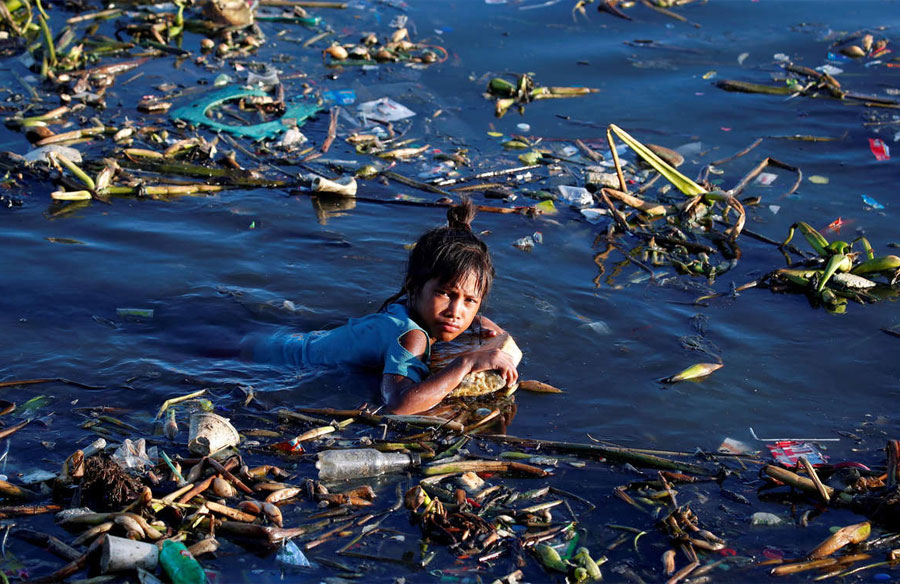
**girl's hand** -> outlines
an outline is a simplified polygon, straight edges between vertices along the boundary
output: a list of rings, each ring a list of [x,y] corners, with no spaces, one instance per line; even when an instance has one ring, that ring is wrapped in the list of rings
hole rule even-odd
[[[479,323],[480,337],[487,338],[495,337],[505,332],[502,328],[487,317],[479,315],[477,318]]]
[[[518,379],[518,373],[512,357],[505,352],[498,349],[491,349],[489,350],[477,351],[469,353],[465,355],[468,361],[470,372],[475,372],[489,370],[497,370],[505,380],[508,386],[514,385]]]

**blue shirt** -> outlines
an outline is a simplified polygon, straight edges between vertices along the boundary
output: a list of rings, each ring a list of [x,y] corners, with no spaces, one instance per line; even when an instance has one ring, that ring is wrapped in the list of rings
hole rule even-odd
[[[426,363],[430,356],[430,340],[425,330],[412,320],[405,305],[395,303],[388,306],[385,311],[349,320],[345,325],[330,330],[295,333],[282,329],[255,345],[253,349],[253,357],[255,361],[306,368],[327,367],[361,367],[381,369],[383,374],[396,374],[409,378],[418,383],[428,376],[429,369]],[[427,343],[424,362],[400,345],[400,337],[412,330],[423,331]]]

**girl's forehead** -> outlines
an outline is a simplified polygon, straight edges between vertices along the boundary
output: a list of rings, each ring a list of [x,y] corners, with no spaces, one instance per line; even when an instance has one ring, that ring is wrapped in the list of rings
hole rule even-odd
[[[453,287],[466,294],[471,296],[480,297],[484,284],[475,272],[470,270],[463,273],[453,276],[448,279],[440,283],[443,285]]]

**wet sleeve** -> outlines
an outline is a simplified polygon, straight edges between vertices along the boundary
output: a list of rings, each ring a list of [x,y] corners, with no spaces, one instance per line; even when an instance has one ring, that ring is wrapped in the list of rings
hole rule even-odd
[[[304,367],[303,350],[306,340],[306,335],[301,333],[293,333],[288,330],[281,330],[270,335],[247,340],[252,348],[252,358],[255,362]]]
[[[430,372],[427,364],[401,346],[398,338],[389,348],[386,354],[383,374],[397,374],[412,379],[415,383],[419,383],[427,377]]]

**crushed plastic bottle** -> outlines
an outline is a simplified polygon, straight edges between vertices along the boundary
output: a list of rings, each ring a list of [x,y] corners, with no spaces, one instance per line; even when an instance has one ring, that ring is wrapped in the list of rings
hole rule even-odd
[[[159,556],[159,562],[173,584],[206,584],[207,580],[206,575],[202,567],[187,549],[184,543],[166,539],[163,543]]]
[[[593,202],[593,198],[590,192],[585,188],[565,185],[558,185],[557,187],[561,195],[561,199],[573,206],[581,208],[590,206]]]
[[[319,480],[336,480],[373,477],[392,472],[402,471],[420,464],[421,460],[418,455],[392,452],[384,453],[374,449],[364,448],[360,449],[330,450],[319,453],[316,467],[319,471]]]

